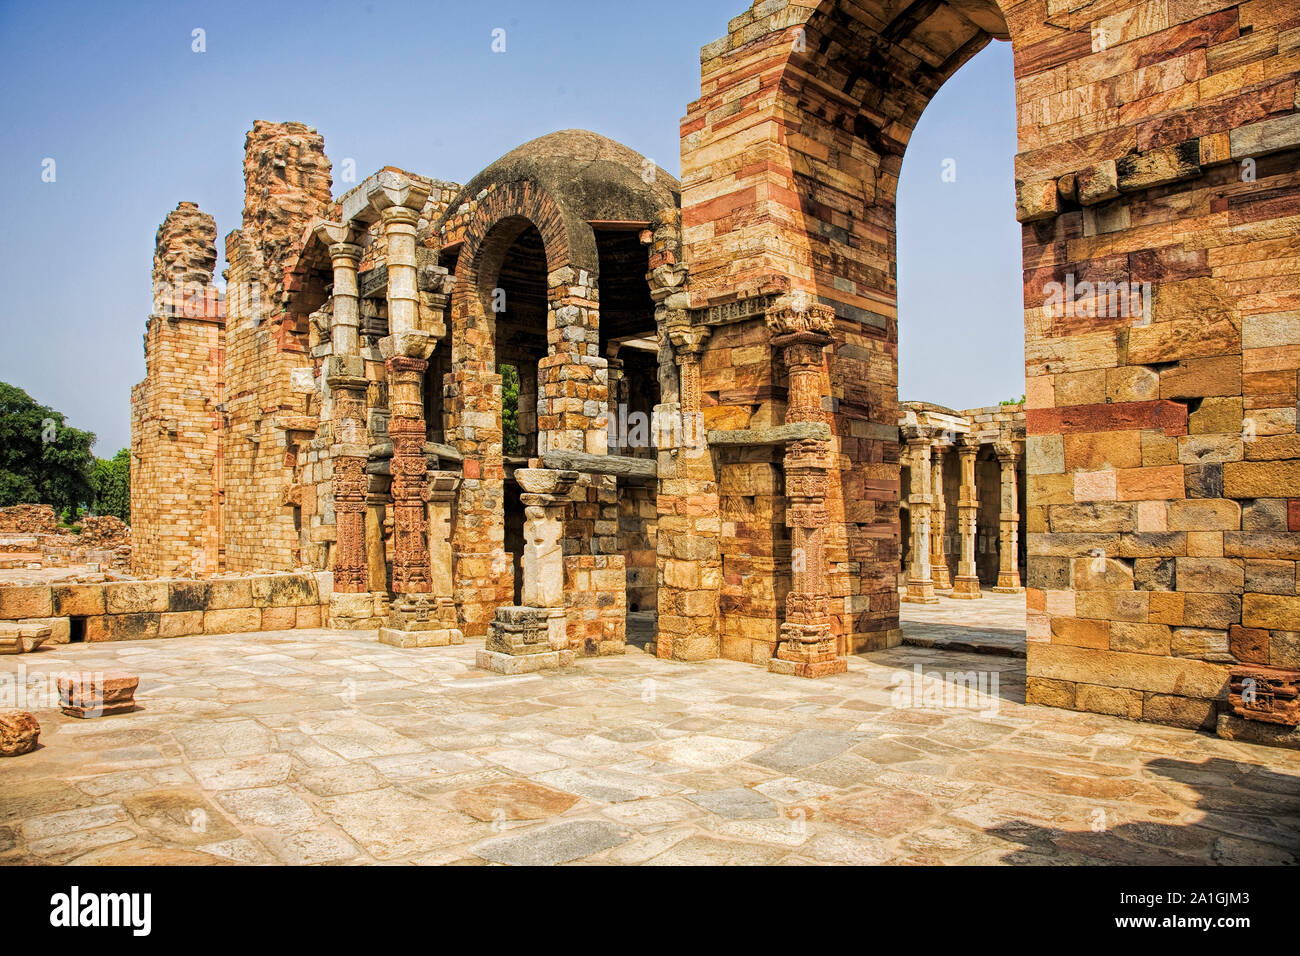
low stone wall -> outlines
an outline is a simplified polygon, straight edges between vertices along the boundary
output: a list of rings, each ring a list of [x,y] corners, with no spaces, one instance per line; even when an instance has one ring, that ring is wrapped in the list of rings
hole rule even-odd
[[[329,572],[272,574],[198,580],[190,579],[0,586],[0,621],[40,622],[52,626],[51,644],[68,643],[74,634],[88,642],[322,627],[328,625],[332,576]]]

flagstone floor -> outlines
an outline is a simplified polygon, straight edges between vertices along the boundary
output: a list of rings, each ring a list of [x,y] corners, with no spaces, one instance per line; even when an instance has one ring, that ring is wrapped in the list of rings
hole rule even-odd
[[[1290,863],[1300,856],[1300,753],[1222,741],[1210,735],[1023,705],[1023,659],[912,647],[851,659],[847,674],[808,683],[733,662],[674,664],[631,650],[625,657],[584,660],[566,671],[503,678],[473,668],[474,646],[398,650],[356,633],[320,630],[65,646],[0,660],[0,690],[13,695],[13,681],[68,670],[121,669],[141,674],[140,711],[82,722],[41,705],[42,749],[0,762],[0,863],[326,863],[893,864]],[[988,694],[974,701],[943,699],[956,685],[916,676],[922,672],[975,671]]]
[[[1026,629],[1026,599],[1024,594],[1002,594],[986,589],[979,600],[949,598],[950,591],[939,591],[937,604],[901,603],[900,614],[904,645],[947,650],[961,650],[1021,657],[1025,657]]]

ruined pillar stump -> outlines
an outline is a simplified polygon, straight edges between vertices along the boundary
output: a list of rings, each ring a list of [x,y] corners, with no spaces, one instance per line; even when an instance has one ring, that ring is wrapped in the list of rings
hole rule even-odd
[[[523,492],[520,497],[525,510],[522,595],[524,605],[498,607],[489,628],[485,648],[476,654],[477,667],[504,674],[516,674],[571,665],[576,654],[568,645],[565,607],[563,555],[561,544],[564,514],[568,493],[578,478],[578,472],[541,469],[517,469],[515,476]]]

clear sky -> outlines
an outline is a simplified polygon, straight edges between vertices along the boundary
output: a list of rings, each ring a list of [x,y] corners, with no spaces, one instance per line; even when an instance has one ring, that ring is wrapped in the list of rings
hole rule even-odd
[[[99,436],[95,452],[105,458],[129,443],[129,388],[144,375],[142,337],[149,304],[154,234],[164,215],[182,200],[194,201],[217,219],[219,252],[242,212],[242,142],[254,119],[302,121],[320,130],[334,165],[336,195],[342,160],[352,158],[361,177],[388,163],[459,183],[516,145],[557,128],[584,127],[628,144],[676,175],[680,167],[678,121],[699,91],[699,47],[720,37],[746,0],[660,0],[654,4],[585,0],[566,2],[294,2],[0,3],[0,183],[0,287],[4,295],[0,376]],[[929,106],[909,147],[899,194],[901,396],[964,408],[992,403],[1023,392],[1019,230],[1013,208],[1014,100],[1009,46],[997,43],[961,69]],[[506,52],[491,51],[495,28],[505,29]],[[956,182],[942,181],[947,158],[956,159]],[[195,29],[203,29],[206,52],[193,52]],[[41,180],[47,158],[54,160],[54,182]]]

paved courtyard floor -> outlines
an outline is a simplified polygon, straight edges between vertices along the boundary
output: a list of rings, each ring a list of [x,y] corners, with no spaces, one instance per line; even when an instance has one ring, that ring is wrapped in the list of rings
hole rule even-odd
[[[454,648],[396,649],[363,634],[320,630],[64,646],[0,660],[0,682],[68,670],[124,669],[141,675],[138,712],[84,722],[41,708],[42,749],[0,762],[0,863],[317,863],[903,864],[1278,863],[1300,858],[1300,753],[1229,742],[1201,733],[1023,705],[1023,660],[910,646],[850,660],[848,674],[809,683],[733,662],[673,664],[634,650],[622,657],[584,660],[566,671],[505,678],[474,669],[474,643]],[[986,693],[961,700],[959,681],[925,674],[971,671]]]
[[[922,604],[905,602],[900,605],[900,616],[904,645],[948,650],[961,650],[1024,657],[1026,638],[1026,599],[1024,594],[1001,594],[986,589],[979,600],[949,598],[950,591],[938,591],[938,604]]]

